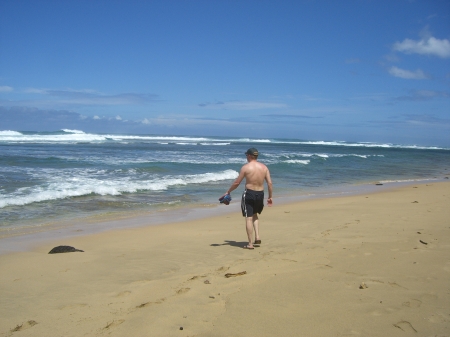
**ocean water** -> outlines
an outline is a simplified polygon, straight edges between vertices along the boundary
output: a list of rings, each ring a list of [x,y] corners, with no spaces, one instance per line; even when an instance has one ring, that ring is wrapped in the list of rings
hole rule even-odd
[[[218,206],[218,199],[228,188],[246,161],[244,153],[249,147],[257,147],[260,153],[259,160],[269,167],[274,184],[274,202],[281,196],[312,196],[334,191],[343,191],[353,186],[383,184],[423,180],[447,180],[450,173],[450,148],[422,147],[411,145],[366,143],[334,141],[313,141],[290,139],[264,139],[176,136],[97,134],[88,133],[78,130],[62,130],[57,132],[34,132],[0,131],[0,237],[25,233],[31,228],[40,228],[75,219],[100,219],[123,217],[182,208],[212,208]],[[242,183],[240,188],[231,195],[238,203],[243,187]],[[95,221],[85,221],[95,227]]]

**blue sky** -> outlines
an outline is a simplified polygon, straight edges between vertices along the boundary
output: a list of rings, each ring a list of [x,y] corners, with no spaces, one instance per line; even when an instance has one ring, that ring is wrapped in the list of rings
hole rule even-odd
[[[124,1],[104,0],[50,1],[0,0],[0,130],[56,131],[62,128],[104,133],[136,133],[328,140],[367,141],[427,145],[450,145],[450,0],[357,0],[335,1],[196,0]]]

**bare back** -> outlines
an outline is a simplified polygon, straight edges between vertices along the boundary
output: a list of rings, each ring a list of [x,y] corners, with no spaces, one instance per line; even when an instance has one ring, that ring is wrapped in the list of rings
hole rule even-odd
[[[268,168],[263,164],[255,160],[248,163],[242,167],[246,181],[245,187],[252,190],[259,191],[264,190],[264,181],[268,173]]]
[[[258,162],[255,158],[247,157],[248,163],[242,166],[240,173],[236,180],[232,183],[231,187],[228,189],[227,194],[236,189],[245,177],[246,182],[245,185],[246,189],[257,191],[264,191],[264,181],[268,182],[267,183],[269,195],[268,201],[272,204],[272,183],[269,170],[264,164]]]

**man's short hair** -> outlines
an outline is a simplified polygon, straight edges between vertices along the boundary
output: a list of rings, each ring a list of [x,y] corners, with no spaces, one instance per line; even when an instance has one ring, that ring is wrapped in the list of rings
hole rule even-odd
[[[259,154],[257,149],[255,148],[249,148],[246,152],[245,154],[247,155],[251,155],[255,157],[259,156],[257,155]]]

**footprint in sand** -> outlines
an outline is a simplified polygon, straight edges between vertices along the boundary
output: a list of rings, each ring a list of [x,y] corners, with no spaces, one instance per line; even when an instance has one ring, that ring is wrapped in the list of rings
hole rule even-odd
[[[189,288],[183,288],[179,289],[176,293],[178,294],[182,294],[186,293],[191,289]]]
[[[221,272],[229,270],[230,267],[219,267],[221,268],[217,269],[217,272]]]
[[[114,320],[106,325],[106,326],[102,329],[107,330],[111,328],[119,325],[123,323],[124,322],[126,321],[122,319],[119,320]]]
[[[407,307],[416,308],[420,307],[422,303],[422,301],[414,299],[412,299],[406,302],[402,303],[402,305]]]
[[[166,299],[167,298],[162,298],[154,302],[149,302],[143,303],[135,307],[138,308],[142,308],[147,307],[154,304],[159,304],[163,303]]]
[[[192,277],[187,281],[195,280],[200,278],[204,278],[208,276],[206,275],[199,275],[201,276],[197,275]]]
[[[227,278],[241,276],[247,274],[247,272],[245,271],[241,271],[243,272],[233,273],[228,273],[224,275]]]
[[[159,304],[163,303],[166,299],[167,298],[162,298],[154,302],[146,302],[136,306],[135,307],[130,309],[129,312],[130,313],[136,310],[136,309],[140,309],[145,308],[150,306]]]
[[[30,328],[39,323],[33,320],[30,320],[26,322],[16,326],[15,328],[10,330],[12,332],[22,331]]]
[[[393,287],[398,287],[408,290],[407,288],[400,285],[395,282],[388,282],[389,285]]]
[[[410,322],[406,321],[401,321],[399,322],[393,325],[393,326],[402,330],[402,331],[409,332],[416,332],[417,334],[417,330],[412,326]]]
[[[321,233],[323,237],[328,236],[330,235],[329,231],[326,231]]]

